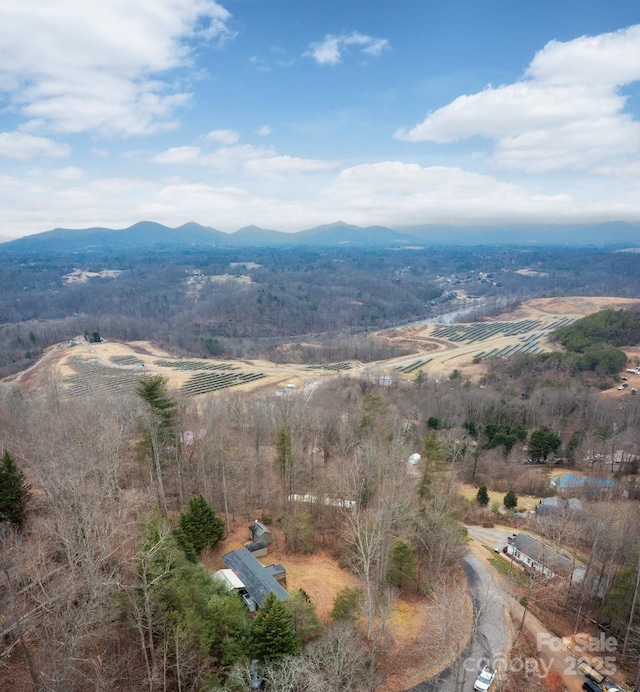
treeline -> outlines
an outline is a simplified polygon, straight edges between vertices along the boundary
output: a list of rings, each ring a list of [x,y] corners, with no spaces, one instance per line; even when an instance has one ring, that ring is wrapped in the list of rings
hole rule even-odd
[[[521,376],[524,372],[535,373],[539,376],[561,370],[576,374],[582,372],[592,373],[606,377],[601,382],[602,389],[612,386],[612,378],[622,371],[627,363],[627,357],[624,351],[617,347],[634,345],[640,342],[640,311],[632,309],[624,310],[605,309],[580,319],[570,325],[556,329],[550,337],[562,344],[566,350],[542,353],[534,355],[523,354],[511,359],[508,369],[509,373],[515,376]]]
[[[617,310],[605,309],[585,317],[567,326],[555,330],[555,337],[567,350],[578,353],[582,353],[605,346],[631,346],[640,343],[640,310],[626,309]]]

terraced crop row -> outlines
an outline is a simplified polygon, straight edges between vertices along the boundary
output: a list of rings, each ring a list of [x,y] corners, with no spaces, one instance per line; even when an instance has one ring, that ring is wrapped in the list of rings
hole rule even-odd
[[[205,372],[195,374],[185,383],[181,389],[183,393],[194,396],[202,394],[208,393],[262,379],[266,376],[264,373],[219,373]]]
[[[154,361],[154,364],[160,367],[168,367],[180,370],[203,370],[222,371],[239,370],[238,366],[222,363],[213,363],[205,361],[175,360],[165,360],[164,359]]]

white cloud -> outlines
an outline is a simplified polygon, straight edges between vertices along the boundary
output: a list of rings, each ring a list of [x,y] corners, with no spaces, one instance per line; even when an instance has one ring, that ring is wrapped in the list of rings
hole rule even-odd
[[[152,161],[156,163],[173,165],[194,164],[202,163],[202,151],[200,147],[190,146],[183,146],[171,148],[153,157]]]
[[[83,169],[74,166],[70,166],[60,169],[56,170],[53,174],[57,180],[65,182],[82,179],[84,173]]]
[[[593,171],[615,161],[621,165],[640,154],[640,124],[624,111],[626,99],[619,91],[619,87],[640,79],[640,24],[621,31],[593,37],[583,37],[564,43],[552,41],[537,53],[521,81],[459,97],[449,104],[429,114],[425,120],[409,130],[398,129],[395,138],[412,142],[429,141],[444,143],[480,136],[495,140],[497,145],[491,160],[498,166],[535,173],[564,169]]]
[[[186,146],[172,148],[153,157],[152,161],[156,163],[177,165],[186,164],[193,164],[215,168],[224,171],[230,171],[242,164],[247,160],[272,156],[276,153],[272,149],[245,144],[227,147],[221,147],[212,152],[205,152],[200,147]]]
[[[2,132],[0,135],[0,157],[4,157],[17,160],[26,161],[34,157],[63,158],[68,157],[70,153],[70,147],[65,144],[60,144],[50,139],[21,132]]]
[[[547,190],[506,183],[494,177],[443,166],[427,167],[394,161],[348,167],[336,175],[298,176],[276,184],[261,178],[212,183],[196,177],[186,180],[171,170],[171,177],[149,180],[132,177],[89,179],[89,175],[69,170],[61,175],[55,171],[35,170],[20,178],[0,174],[0,223],[13,235],[40,232],[57,226],[81,228],[98,225],[121,229],[145,217],[173,227],[192,220],[228,232],[253,223],[286,231],[300,230],[340,219],[359,225],[465,224],[536,222],[562,223],[606,221],[615,218],[634,223],[640,222],[640,195],[636,180],[594,179],[589,187],[578,182],[573,190],[556,194],[550,181]],[[226,174],[219,180],[230,181]]]
[[[95,131],[104,135],[130,136],[155,132],[175,127],[174,111],[189,101],[190,94],[182,92],[161,77],[171,71],[191,65],[191,51],[187,40],[219,42],[231,36],[228,11],[213,0],[143,0],[133,3],[123,0],[55,0],[31,0],[27,3],[11,0],[3,6],[3,20],[0,24],[0,90],[7,94],[12,109],[28,119],[30,130],[72,133]]]
[[[274,179],[279,180],[287,177],[309,172],[327,171],[335,168],[338,164],[334,161],[329,161],[306,159],[287,156],[270,156],[272,157],[254,159],[247,161],[244,166],[244,172],[246,176]]]
[[[574,219],[583,214],[594,213],[594,205],[583,206],[567,195],[530,192],[516,185],[499,181],[493,177],[465,171],[459,168],[439,166],[425,167],[396,161],[360,165],[342,170],[333,185],[324,193],[336,210],[340,208],[342,216],[360,224],[379,223],[393,226],[432,223],[458,224],[487,222]]]
[[[287,177],[309,172],[327,171],[336,167],[338,162],[293,157],[285,155],[278,155],[274,148],[245,144],[218,148],[210,153],[197,146],[184,146],[171,148],[152,157],[152,162],[165,165],[190,165],[205,166],[220,171],[228,172],[241,171],[249,177],[281,180]]]
[[[353,46],[359,47],[363,53],[373,56],[377,56],[385,50],[390,49],[390,45],[388,40],[367,36],[354,31],[352,34],[344,34],[337,36],[328,34],[323,41],[311,43],[308,50],[304,54],[305,57],[311,57],[318,65],[334,65],[339,64],[342,60],[343,54],[348,47]]]
[[[258,131],[259,136],[263,137],[265,136],[269,136],[272,132],[272,130],[270,126],[266,125],[263,125]]]
[[[219,130],[214,130],[208,133],[205,138],[207,141],[219,143],[226,145],[232,145],[239,141],[240,136],[236,131],[225,129],[217,129]]]

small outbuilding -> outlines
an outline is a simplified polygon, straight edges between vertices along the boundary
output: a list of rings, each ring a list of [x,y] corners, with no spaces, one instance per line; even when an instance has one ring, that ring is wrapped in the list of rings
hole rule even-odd
[[[270,545],[273,541],[273,536],[271,531],[268,527],[258,520],[257,519],[248,526],[251,541],[255,543],[256,542],[263,541],[266,545]]]
[[[268,553],[268,547],[266,541],[257,541],[255,542],[248,542],[244,543],[244,547],[257,558],[266,556]]]

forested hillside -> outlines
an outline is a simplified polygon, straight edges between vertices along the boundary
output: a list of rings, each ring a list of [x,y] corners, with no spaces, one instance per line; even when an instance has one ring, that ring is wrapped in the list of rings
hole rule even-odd
[[[28,366],[48,345],[97,331],[106,338],[125,340],[152,339],[172,351],[190,355],[280,358],[277,346],[292,341],[331,346],[327,354],[317,348],[311,357],[327,362],[351,357],[353,335],[479,304],[489,311],[493,306],[545,294],[634,296],[640,267],[633,253],[564,248],[544,249],[485,247],[407,249],[267,248],[205,249],[176,247],[135,252],[87,250],[83,253],[20,253],[0,244],[0,373],[8,374]],[[388,355],[379,350],[373,358]]]

